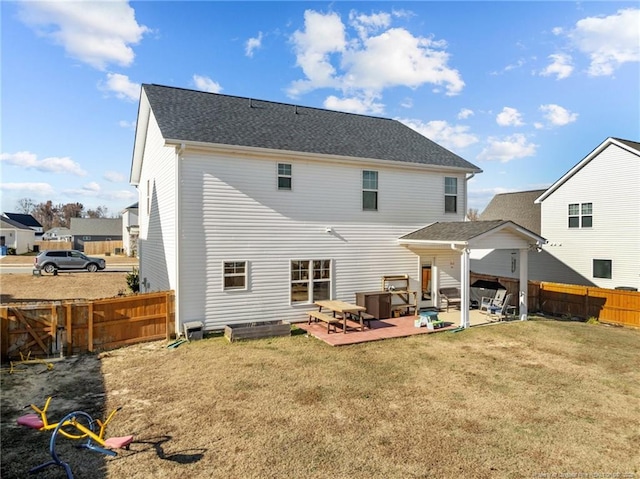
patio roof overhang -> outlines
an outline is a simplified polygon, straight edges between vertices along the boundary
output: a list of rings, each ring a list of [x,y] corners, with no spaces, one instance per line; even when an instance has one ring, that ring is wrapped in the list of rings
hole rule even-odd
[[[470,271],[470,249],[518,249],[520,253],[520,275],[519,298],[518,303],[521,320],[527,320],[528,270],[527,252],[532,249],[539,251],[547,241],[539,235],[511,221],[499,220],[491,221],[437,222],[398,238],[398,243],[419,254],[419,250],[455,250],[461,255],[460,283],[461,305],[469,305]],[[461,307],[461,327],[469,327],[469,307]]]

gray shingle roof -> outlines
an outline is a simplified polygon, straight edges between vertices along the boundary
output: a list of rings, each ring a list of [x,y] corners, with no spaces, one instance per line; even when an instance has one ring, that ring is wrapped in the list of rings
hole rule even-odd
[[[509,220],[514,222],[539,235],[541,232],[541,205],[533,203],[537,198],[543,194],[546,190],[545,189],[498,194],[494,196],[480,216],[480,220]]]
[[[640,151],[640,143],[635,141],[627,140],[619,138],[613,138],[616,140],[634,149],[638,150],[639,153]]]
[[[110,218],[70,218],[70,226],[71,234],[75,236],[85,235],[86,236],[105,236],[122,237],[122,218],[118,218],[114,219]]]
[[[400,240],[444,241],[468,241],[474,238],[490,231],[508,222],[499,220],[493,221],[471,221],[434,223],[401,237]]]
[[[0,222],[3,228],[13,228],[17,229],[33,231],[30,227],[24,225],[7,217],[0,217]]]
[[[164,138],[170,140],[199,142],[351,157],[396,161],[465,169],[469,171],[480,172],[479,168],[399,122],[395,120],[232,96],[183,89],[157,85],[144,84],[143,88]]]

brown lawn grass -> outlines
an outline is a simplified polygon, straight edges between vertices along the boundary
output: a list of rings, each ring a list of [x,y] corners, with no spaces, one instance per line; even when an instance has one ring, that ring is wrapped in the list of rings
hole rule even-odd
[[[2,376],[2,478],[26,477],[29,468],[47,460],[48,434],[12,427],[21,404],[41,398],[56,388],[61,391],[59,415],[75,407],[101,413],[102,409],[123,406],[109,430],[111,435],[135,434],[136,442],[115,459],[71,448],[68,452],[76,478],[384,478],[640,477],[640,331],[572,322],[529,321],[474,328],[460,333],[443,333],[336,348],[300,333],[291,337],[231,343],[220,337],[185,344],[172,351],[162,343],[142,344],[94,356],[64,360],[48,373],[33,372]],[[62,469],[54,468],[35,477],[64,477]]]

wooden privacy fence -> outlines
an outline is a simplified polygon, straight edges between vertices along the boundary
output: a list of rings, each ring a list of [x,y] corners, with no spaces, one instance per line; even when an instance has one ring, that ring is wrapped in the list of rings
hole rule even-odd
[[[36,241],[33,245],[37,246],[39,251],[52,250],[62,250],[73,249],[73,243],[70,241]]]
[[[122,240],[114,240],[110,241],[85,241],[83,244],[83,249],[85,254],[90,255],[118,254],[123,254],[123,244]]]
[[[603,322],[640,328],[640,292],[600,288],[576,285],[571,285],[542,282],[540,286],[540,311],[557,316],[570,315],[586,319],[594,317]]]
[[[174,291],[167,291],[81,302],[71,301],[24,304],[5,304],[0,308],[1,334],[1,354],[3,360],[19,357],[21,353],[33,357],[45,357],[64,354],[68,355],[80,353],[107,350],[141,342],[164,339],[168,339],[173,335],[175,307]]]

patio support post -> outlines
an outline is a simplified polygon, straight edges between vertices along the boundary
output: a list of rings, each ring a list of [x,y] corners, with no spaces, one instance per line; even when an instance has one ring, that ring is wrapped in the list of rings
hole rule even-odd
[[[521,321],[527,320],[528,316],[528,249],[519,249],[520,253],[519,257],[520,261],[519,288],[519,313]]]
[[[466,247],[461,250],[461,276],[460,280],[461,284],[460,290],[461,294],[461,302],[460,306],[461,316],[461,327],[466,328],[470,327],[469,308],[470,274],[470,250]]]

